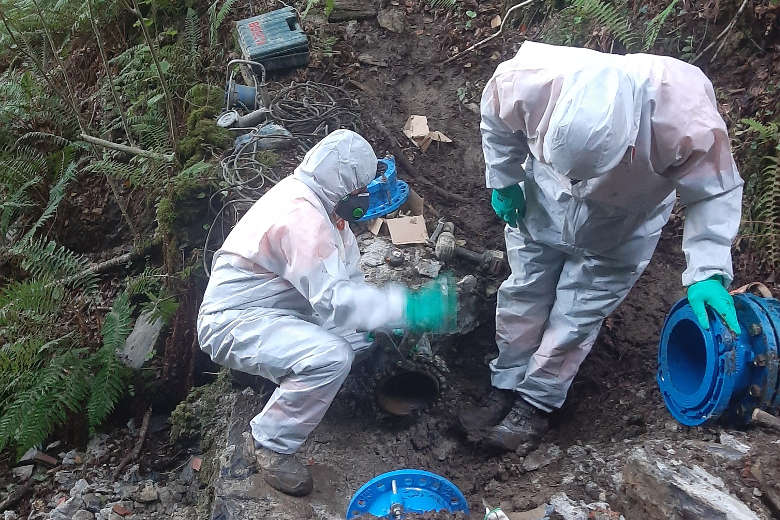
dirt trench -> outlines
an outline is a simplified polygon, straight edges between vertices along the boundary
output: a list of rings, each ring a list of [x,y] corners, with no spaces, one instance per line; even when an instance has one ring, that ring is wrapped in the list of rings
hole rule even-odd
[[[484,302],[482,327],[445,348],[444,356],[452,372],[444,396],[422,415],[401,419],[377,414],[370,397],[360,393],[360,386],[349,379],[300,455],[311,464],[317,484],[311,502],[346,503],[358,487],[380,473],[401,468],[419,468],[441,474],[456,484],[469,499],[473,518],[483,518],[482,499],[507,511],[525,511],[545,503],[557,491],[587,502],[606,500],[618,511],[640,511],[615,489],[628,448],[650,440],[675,445],[689,439],[714,440],[718,429],[680,427],[670,418],[656,385],[657,343],[665,314],[683,294],[680,277],[686,263],[680,247],[682,220],[675,216],[665,230],[651,264],[619,308],[606,321],[593,350],[572,385],[566,405],[553,415],[553,427],[544,442],[563,453],[538,469],[526,470],[523,458],[513,454],[494,456],[469,443],[456,426],[456,412],[490,390],[488,362],[496,355],[493,320],[495,299]],[[458,238],[465,238],[470,246],[504,249],[502,227],[490,208],[489,193],[484,187],[484,166],[480,142],[478,105],[481,88],[497,64],[513,55],[520,43],[508,38],[448,67],[440,67],[442,42],[448,39],[444,26],[424,13],[407,14],[405,33],[399,34],[377,28],[375,21],[361,21],[349,36],[343,24],[332,29],[344,32],[344,53],[353,57],[359,53],[388,66],[351,66],[346,70],[325,64],[326,72],[347,81],[363,109],[363,132],[379,153],[390,149],[385,136],[369,123],[376,118],[397,137],[419,174],[447,190],[470,199],[468,203],[455,202],[406,176],[410,183],[439,214],[455,221]],[[399,132],[411,114],[426,115],[431,129],[443,131],[454,143],[434,144],[422,154]],[[725,480],[748,503],[767,514],[764,504],[744,487],[737,470]],[[768,445],[772,438],[756,432],[755,441]],[[573,455],[585,452],[585,460]]]

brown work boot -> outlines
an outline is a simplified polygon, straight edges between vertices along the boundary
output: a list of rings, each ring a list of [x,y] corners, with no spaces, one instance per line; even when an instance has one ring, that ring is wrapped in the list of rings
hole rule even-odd
[[[483,441],[486,446],[503,451],[513,451],[523,456],[538,447],[543,436],[549,428],[548,414],[530,404],[523,399],[518,397],[512,409],[501,422],[487,431],[484,437]]]
[[[310,471],[292,454],[281,454],[255,444],[255,454],[258,465],[263,472],[263,478],[271,487],[283,493],[293,496],[305,496],[313,490],[313,481]]]
[[[489,393],[475,405],[461,411],[458,416],[458,420],[461,427],[466,433],[471,441],[477,442],[489,428],[498,424],[509,412],[515,399],[515,394],[513,391],[500,389],[493,387]]]

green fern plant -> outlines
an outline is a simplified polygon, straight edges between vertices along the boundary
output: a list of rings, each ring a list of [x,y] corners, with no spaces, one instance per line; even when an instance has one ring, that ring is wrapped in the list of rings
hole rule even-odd
[[[634,50],[640,46],[641,37],[631,28],[630,20],[628,12],[623,5],[614,4],[599,0],[573,0],[573,4],[579,11],[581,15],[598,23],[606,27],[615,38],[629,51]]]
[[[108,415],[122,396],[126,387],[129,371],[119,360],[116,355],[117,349],[121,348],[132,329],[132,308],[130,304],[130,298],[127,292],[123,292],[116,299],[111,310],[105,317],[102,328],[103,345],[92,358],[99,368],[94,377],[89,399],[87,405],[87,415],[90,429],[94,430]]]
[[[200,28],[199,19],[195,10],[190,7],[187,10],[185,21],[185,42],[194,67],[199,62],[200,58],[199,50],[200,34]]]
[[[667,20],[674,12],[678,0],[672,0],[669,5],[652,19],[647,24],[644,36],[644,43],[643,50],[647,51],[651,49],[655,43],[659,35],[662,28]]]
[[[208,10],[209,18],[209,41],[212,48],[217,44],[218,32],[222,24],[232,9],[237,0],[224,0],[221,6],[217,9],[220,0],[215,0],[210,6]]]
[[[450,9],[454,9],[457,4],[457,0],[428,0],[428,4],[431,9],[443,8]]]
[[[742,127],[736,131],[735,135],[750,135],[754,137],[749,143],[748,154],[744,161],[745,193],[744,200],[749,201],[745,206],[745,221],[743,225],[743,233],[749,237],[754,249],[760,252],[762,260],[773,268],[780,267],[780,124],[777,120],[765,123],[752,118],[740,120]]]

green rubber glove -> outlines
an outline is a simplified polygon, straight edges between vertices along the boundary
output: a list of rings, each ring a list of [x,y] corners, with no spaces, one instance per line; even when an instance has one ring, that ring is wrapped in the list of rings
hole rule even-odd
[[[706,280],[694,283],[688,288],[687,297],[692,309],[698,320],[701,327],[708,330],[710,328],[707,314],[705,304],[710,307],[720,315],[730,329],[737,334],[741,334],[741,329],[736,314],[733,298],[724,287],[719,278],[715,277]]]
[[[525,208],[525,200],[522,188],[518,185],[512,185],[507,187],[493,190],[491,200],[491,205],[497,216],[503,220],[511,227],[516,227],[519,220],[524,216]]]
[[[452,331],[456,328],[457,314],[457,295],[454,281],[448,276],[444,275],[415,291],[407,293],[406,310],[406,317],[408,328],[413,331],[443,333]]]

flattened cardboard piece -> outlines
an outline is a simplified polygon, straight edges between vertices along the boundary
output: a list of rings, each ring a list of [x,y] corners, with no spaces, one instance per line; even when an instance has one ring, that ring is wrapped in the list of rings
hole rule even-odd
[[[402,217],[387,220],[386,223],[390,233],[392,243],[397,245],[412,244],[423,244],[427,242],[428,236],[424,218],[420,215],[416,216]]]
[[[426,116],[418,115],[410,115],[405,124],[402,132],[410,139],[413,141],[426,137],[430,132]]]
[[[417,146],[423,150],[423,152],[427,150],[432,141],[443,142],[452,142],[452,140],[440,131],[431,131],[428,125],[427,116],[417,115],[411,115],[406,122],[403,129],[403,133]]]
[[[370,224],[368,228],[373,235],[378,236],[384,223],[385,223],[385,218],[375,218]]]
[[[408,208],[411,211],[412,215],[418,215],[423,216],[424,212],[424,199],[412,189],[410,188],[409,196],[404,206]]]

